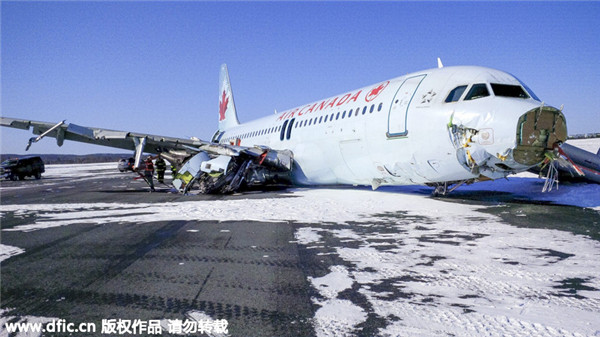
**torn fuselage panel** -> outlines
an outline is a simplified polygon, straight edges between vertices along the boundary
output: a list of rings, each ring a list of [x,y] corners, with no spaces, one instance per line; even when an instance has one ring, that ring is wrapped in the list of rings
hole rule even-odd
[[[178,191],[182,193],[186,193],[193,185],[195,181],[199,178],[202,173],[200,169],[203,162],[210,160],[210,156],[205,152],[199,152],[199,153],[189,158],[179,169],[177,173],[173,178],[172,184]]]

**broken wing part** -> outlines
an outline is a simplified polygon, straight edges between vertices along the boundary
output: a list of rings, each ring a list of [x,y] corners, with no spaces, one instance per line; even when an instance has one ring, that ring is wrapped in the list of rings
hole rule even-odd
[[[32,144],[32,143],[37,142],[53,131],[58,129],[60,127],[65,123],[65,119],[52,127],[46,131],[36,138],[37,137],[30,138],[28,142],[28,144],[26,148],[26,151],[28,151]],[[61,133],[57,132],[57,144],[62,147],[62,141],[64,138],[64,133]]]

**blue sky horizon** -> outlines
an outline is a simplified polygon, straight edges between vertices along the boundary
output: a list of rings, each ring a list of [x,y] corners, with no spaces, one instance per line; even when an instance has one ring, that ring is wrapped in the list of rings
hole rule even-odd
[[[480,65],[507,71],[521,79],[547,104],[558,107],[564,104],[569,134],[600,132],[600,96],[596,92],[600,77],[600,24],[600,2],[23,2],[1,1],[1,116],[55,122],[66,119],[68,123],[169,136],[209,139],[218,126],[218,74],[221,63],[228,64],[239,120],[243,122],[378,82],[419,70],[436,67],[436,58],[441,57],[445,65]],[[31,153],[75,154],[122,152],[116,149],[66,141],[60,149],[51,137],[31,146]],[[23,153],[30,131],[0,128],[1,153]]]

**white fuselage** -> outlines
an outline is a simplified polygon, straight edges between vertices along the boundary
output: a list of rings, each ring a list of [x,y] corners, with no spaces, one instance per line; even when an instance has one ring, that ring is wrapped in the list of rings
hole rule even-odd
[[[247,146],[261,145],[277,150],[288,149],[293,152],[295,164],[293,178],[295,183],[309,185],[329,184],[390,185],[427,184],[474,179],[483,176],[494,179],[527,169],[530,165],[522,165],[512,159],[512,151],[516,145],[518,119],[526,112],[542,105],[533,93],[510,74],[489,68],[466,66],[432,69],[410,74],[315,102],[256,120],[226,130],[219,139],[220,143]],[[520,86],[528,93],[527,97],[502,97],[494,94],[490,83]],[[464,100],[474,84],[485,84],[490,92],[489,96]],[[461,86],[467,86],[455,101],[447,102],[450,91]],[[477,130],[462,135],[463,139],[459,140],[458,130]]]

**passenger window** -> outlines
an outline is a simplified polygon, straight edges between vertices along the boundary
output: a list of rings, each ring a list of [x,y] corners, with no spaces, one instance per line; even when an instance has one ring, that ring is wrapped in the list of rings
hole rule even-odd
[[[353,111],[353,110],[354,109],[351,109],[348,114],[349,119],[352,115]]]
[[[355,116],[358,116],[360,109],[361,108],[357,108],[355,114]]]
[[[312,123],[312,119],[309,119],[308,123],[309,127]]]
[[[319,119],[319,125],[322,121],[323,117],[322,115]]]
[[[346,114],[346,111],[344,111],[342,115],[342,119],[344,119]]]
[[[446,103],[458,101],[467,87],[467,85],[463,85],[455,88],[450,92],[445,101]]]
[[[336,115],[336,120],[338,120],[340,115],[340,113],[339,111]]]
[[[363,109],[362,114],[363,115],[365,115],[367,109],[366,105]]]
[[[485,97],[490,95],[488,90],[486,84],[482,83],[478,84],[475,84],[472,86],[464,100],[472,100]]]
[[[374,110],[375,105],[373,103],[370,108],[369,114],[370,112],[371,114]]]
[[[383,104],[384,103],[380,103],[378,107],[377,111],[381,111]]]

